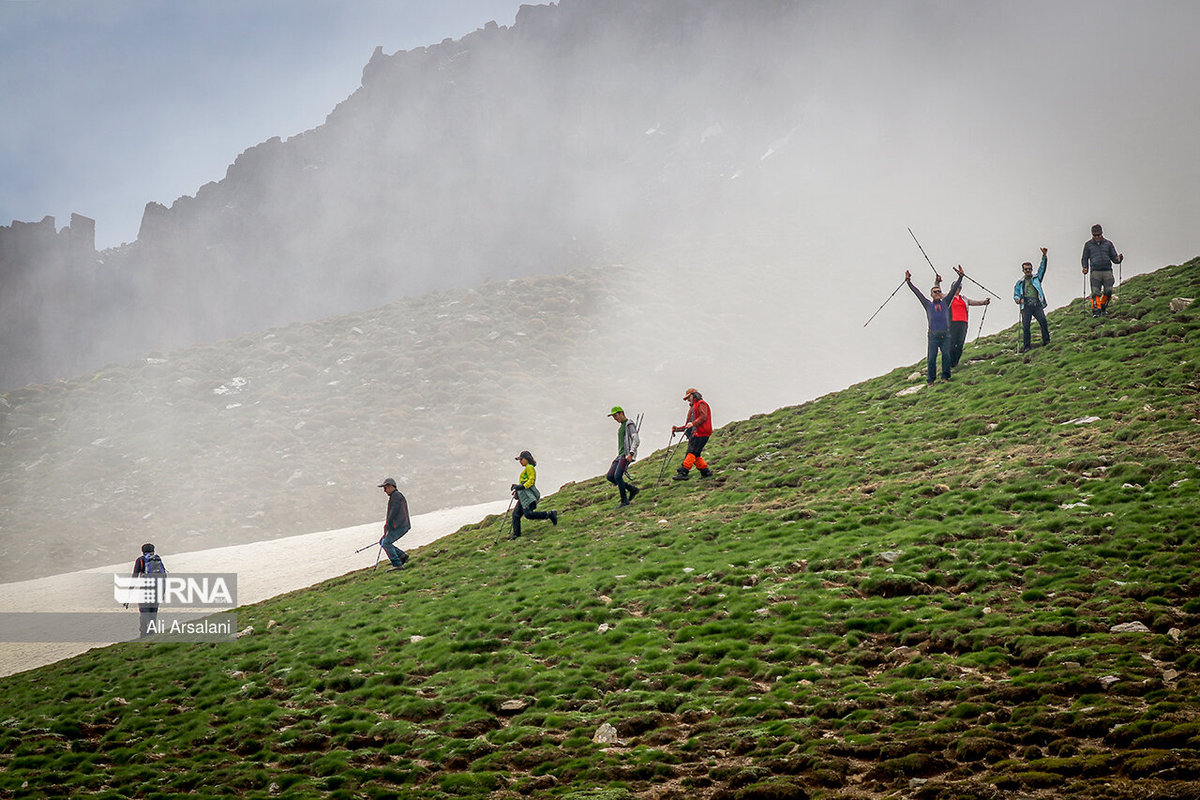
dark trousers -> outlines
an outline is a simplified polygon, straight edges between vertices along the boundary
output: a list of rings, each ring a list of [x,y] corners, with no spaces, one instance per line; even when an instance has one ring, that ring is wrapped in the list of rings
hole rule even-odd
[[[152,633],[150,629],[152,624],[156,622],[159,609],[157,605],[152,606],[148,605],[139,605],[139,611],[140,615],[139,624],[139,636],[144,637]]]
[[[927,366],[927,383],[933,383],[937,378],[937,359],[939,351],[941,352],[942,366],[942,377],[948,380],[951,375],[950,342],[950,331],[935,332],[931,330],[928,335]]]
[[[405,535],[409,531],[406,527],[404,530],[396,530],[387,532],[381,540],[381,544],[390,561],[393,566],[401,566],[408,560],[408,556],[406,552],[395,546],[395,542]]]
[[[618,456],[612,463],[606,475],[607,480],[618,487],[620,499],[623,503],[628,500],[629,490],[632,486],[625,479],[628,464],[623,456]]]
[[[956,368],[961,358],[968,332],[968,322],[964,321],[952,321],[950,324],[950,365],[951,369]]]
[[[512,514],[512,535],[514,538],[521,535],[521,517],[533,520],[543,520],[551,518],[548,512],[536,511],[536,501],[529,509],[525,509],[520,501],[517,502]]]
[[[1040,326],[1041,339],[1043,347],[1050,342],[1047,320],[1044,311],[1038,303],[1024,303],[1021,308],[1021,316],[1023,349],[1028,350],[1031,345],[1031,319],[1037,319]]]

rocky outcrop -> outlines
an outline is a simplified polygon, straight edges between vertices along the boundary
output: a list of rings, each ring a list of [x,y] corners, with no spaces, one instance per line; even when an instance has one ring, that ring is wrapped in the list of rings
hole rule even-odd
[[[21,353],[0,388],[72,374],[110,361],[356,309],[483,280],[561,271],[620,258],[623,251],[722,219],[732,174],[755,167],[766,144],[791,125],[790,74],[765,62],[796,50],[796,4],[780,2],[745,4],[725,0],[605,1],[522,7],[512,28],[489,24],[464,38],[390,55],[378,48],[363,69],[362,85],[313,130],[253,146],[234,159],[224,178],[170,204],[148,203],[136,243],[104,253],[105,296],[118,302],[90,302],[75,331],[29,332],[40,344]],[[61,321],[64,297],[42,291],[47,264],[20,255],[4,256],[4,271],[26,276],[33,303]],[[48,333],[64,338],[70,358],[39,340]]]

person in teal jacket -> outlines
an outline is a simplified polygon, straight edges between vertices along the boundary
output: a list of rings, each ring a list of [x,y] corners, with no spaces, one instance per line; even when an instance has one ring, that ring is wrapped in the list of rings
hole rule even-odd
[[[1042,287],[1042,282],[1047,266],[1047,248],[1041,247],[1042,256],[1039,268],[1035,274],[1031,262],[1024,262],[1022,266],[1023,276],[1014,286],[1014,301],[1019,305],[1022,330],[1022,343],[1021,352],[1025,352],[1031,348],[1031,320],[1036,318],[1040,327],[1041,339],[1043,347],[1050,343],[1050,335],[1044,309],[1047,304]]]
[[[554,510],[548,512],[535,510],[540,498],[540,492],[536,488],[536,461],[528,450],[522,452],[514,459],[522,463],[523,469],[517,482],[510,487],[516,502],[512,515],[512,529],[511,540],[521,537],[521,518],[541,520],[548,518],[555,527],[558,521],[558,512]]]

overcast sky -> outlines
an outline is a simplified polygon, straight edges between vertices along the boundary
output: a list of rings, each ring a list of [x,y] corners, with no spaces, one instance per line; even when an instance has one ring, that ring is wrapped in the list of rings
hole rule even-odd
[[[512,26],[520,0],[0,0],[0,225],[54,216],[60,229],[73,211],[95,219],[98,250],[135,240],[146,202],[172,203],[210,181],[220,180],[240,152],[274,136],[288,137],[320,125],[331,110],[360,86],[362,70],[377,45],[389,54],[466,35],[490,21]]]

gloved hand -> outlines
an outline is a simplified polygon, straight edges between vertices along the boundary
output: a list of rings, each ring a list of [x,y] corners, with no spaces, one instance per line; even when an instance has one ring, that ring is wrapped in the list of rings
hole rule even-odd
[[[516,491],[520,488],[520,484],[515,484],[511,485],[510,489],[515,492]]]

